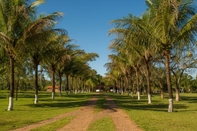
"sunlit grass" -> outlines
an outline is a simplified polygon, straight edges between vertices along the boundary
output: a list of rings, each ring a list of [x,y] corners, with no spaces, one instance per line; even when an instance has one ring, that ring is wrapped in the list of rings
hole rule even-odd
[[[147,131],[196,131],[197,115],[197,105],[196,107],[197,99],[197,94],[195,93],[184,93],[186,94],[181,94],[181,101],[178,102],[174,101],[174,112],[170,113],[167,112],[168,106],[168,98],[161,99],[159,96],[154,94],[152,100],[152,104],[147,104],[147,96],[142,96],[140,100],[138,102],[137,98],[132,98],[125,95],[119,95],[111,94],[111,98],[112,96],[120,108],[124,109],[125,111],[136,124],[144,130]]]
[[[72,119],[73,121],[74,117],[73,116],[69,116],[69,117],[64,118],[55,122],[42,126],[35,129],[30,130],[33,131],[54,131],[58,129],[62,128],[66,125],[71,122]]]
[[[111,117],[106,117],[102,118],[90,124],[88,130],[86,131],[115,131],[115,126]]]
[[[122,95],[110,93],[108,95],[113,98],[120,108],[124,110],[137,125],[145,131],[196,131],[197,115],[197,105],[196,107],[197,99],[197,93],[187,93],[181,94],[181,101],[179,102],[174,101],[174,112],[170,113],[167,112],[168,104],[168,98],[161,99],[158,94],[153,94],[152,100],[152,104],[147,104],[147,96],[141,96],[141,100],[138,101],[136,96],[132,98],[126,95]],[[94,94],[80,94],[74,95],[71,94],[68,96],[63,95],[61,98],[56,94],[55,100],[51,100],[51,93],[45,92],[39,92],[39,103],[36,105],[33,104],[34,98],[34,92],[23,92],[19,93],[18,101],[14,101],[14,111],[7,111],[8,101],[8,96],[9,96],[7,91],[0,91],[0,101],[1,105],[0,110],[0,130],[5,131],[17,128],[34,123],[54,117],[77,109],[86,103]],[[104,117],[94,122],[90,125],[88,130],[101,131],[113,131],[115,127],[114,123],[110,117]],[[62,118],[61,120],[44,126],[36,129],[37,130],[43,130],[54,129],[54,130],[58,129],[57,126],[61,127],[72,121],[72,117]],[[106,108],[106,101],[103,94],[98,95],[98,101],[95,107],[95,113],[100,112]]]
[[[39,103],[35,105],[34,103],[33,105],[34,99],[34,92],[23,92],[19,93],[19,97],[17,101],[15,99],[14,102],[14,110],[12,111],[7,111],[8,103],[8,92],[2,91],[0,93],[0,101],[1,105],[0,110],[0,130],[2,131],[6,131],[8,130],[17,128],[34,123],[47,119],[72,111],[77,109],[86,103],[93,95],[94,94],[76,94],[78,95],[71,94],[68,96],[63,95],[62,97],[59,97],[59,95],[57,92],[56,95],[55,100],[51,100],[51,93],[47,92],[39,92]]]
[[[104,96],[105,95],[101,93],[101,94],[98,95],[98,99],[96,103],[96,106],[94,108],[94,113],[98,113],[98,112],[102,111],[107,108],[106,100]]]

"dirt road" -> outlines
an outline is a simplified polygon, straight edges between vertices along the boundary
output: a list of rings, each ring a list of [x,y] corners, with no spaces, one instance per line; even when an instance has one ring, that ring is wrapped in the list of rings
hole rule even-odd
[[[96,104],[98,98],[98,94],[91,99],[90,99],[86,105],[75,111],[60,115],[56,117],[33,124],[14,130],[12,131],[28,131],[51,123],[57,121],[61,119],[69,116],[73,116],[75,117],[70,123],[66,125],[62,128],[57,130],[58,131],[86,131],[90,123],[107,116],[110,116],[116,126],[116,130],[119,131],[142,131],[129,117],[126,113],[117,107],[117,106],[111,98],[106,95],[105,96],[107,107],[107,108],[100,112],[96,113],[94,113],[94,107]]]

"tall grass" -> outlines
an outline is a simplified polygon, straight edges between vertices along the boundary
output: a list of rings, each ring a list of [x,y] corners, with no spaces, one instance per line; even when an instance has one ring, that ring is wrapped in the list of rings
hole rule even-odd
[[[21,92],[18,94],[18,98],[17,102],[15,99],[14,104],[14,110],[12,111],[7,111],[8,103],[8,92],[6,91],[0,91],[0,104],[1,102],[0,111],[0,130],[2,131],[6,131],[8,130],[17,128],[34,123],[57,116],[58,115],[66,113],[77,109],[83,105],[87,102],[89,98],[93,96],[93,94],[79,94],[75,95],[71,94],[68,96],[64,95],[60,98],[57,92],[56,95],[55,100],[51,100],[51,93],[47,92],[39,92],[39,103],[35,105],[34,103],[33,105],[34,99],[34,92]]]
[[[196,106],[197,100],[197,94],[195,93],[183,93],[185,94],[181,94],[181,101],[178,102],[174,101],[174,112],[170,113],[167,112],[168,106],[168,98],[161,99],[158,94],[154,94],[152,98],[152,104],[147,104],[147,96],[141,96],[141,100],[138,101],[137,98],[132,98],[125,95],[110,94],[121,109],[122,108],[129,115],[131,119],[145,131],[195,131],[197,130],[196,126],[197,120],[197,104]]]

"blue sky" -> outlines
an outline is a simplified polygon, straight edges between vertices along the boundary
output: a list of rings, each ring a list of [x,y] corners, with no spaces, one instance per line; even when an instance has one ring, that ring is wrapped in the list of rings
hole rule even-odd
[[[57,27],[66,29],[70,38],[73,39],[72,44],[76,44],[80,46],[80,49],[84,49],[87,53],[94,52],[100,56],[94,61],[89,63],[92,69],[96,70],[98,74],[104,76],[106,72],[106,67],[105,69],[104,64],[108,62],[108,55],[111,53],[108,49],[110,42],[113,38],[108,36],[108,31],[113,27],[110,23],[111,20],[118,19],[126,16],[130,13],[136,16],[141,16],[146,9],[145,0],[46,0],[46,3],[39,6],[38,11],[42,13],[48,14],[54,12],[61,12],[64,14],[62,19],[58,23]]]

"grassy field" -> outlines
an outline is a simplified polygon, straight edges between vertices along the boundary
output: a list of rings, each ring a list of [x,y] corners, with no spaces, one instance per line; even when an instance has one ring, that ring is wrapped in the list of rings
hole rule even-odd
[[[132,98],[126,95],[112,94],[110,92],[109,96],[114,99],[118,106],[124,110],[137,125],[145,131],[196,131],[197,115],[197,93],[187,93],[181,94],[181,101],[179,102],[174,101],[174,112],[170,113],[167,112],[168,104],[168,98],[161,99],[158,95],[154,94],[152,98],[152,104],[147,104],[147,96],[141,96],[141,100],[138,101],[136,96]],[[14,100],[14,111],[7,111],[8,101],[8,91],[0,91],[0,104],[1,102],[0,111],[0,130],[5,131],[17,128],[34,123],[40,121],[51,118],[58,115],[75,110],[84,105],[86,101],[95,94],[76,94],[78,95],[71,94],[68,96],[62,95],[64,96],[60,97],[56,94],[55,100],[51,100],[51,93],[45,92],[39,92],[39,104],[35,105],[33,104],[34,98],[34,92],[20,92],[19,95],[18,101]],[[88,130],[107,130],[115,130],[114,125],[110,117],[105,117],[94,122],[89,126]],[[54,130],[65,125],[65,123],[69,123],[74,117],[69,117],[45,126],[35,129],[36,130],[47,130],[52,129]],[[103,95],[99,94],[94,113],[98,113],[106,108],[106,102]]]
[[[184,93],[182,94],[181,95],[181,101],[178,102],[174,101],[174,112],[170,113],[167,112],[168,106],[168,98],[161,99],[158,95],[153,95],[152,102],[152,104],[147,104],[147,96],[141,96],[141,100],[137,101],[137,97],[133,98],[130,97],[125,95],[110,95],[115,101],[118,105],[120,107],[129,115],[131,119],[145,131],[195,131],[197,130],[196,126],[197,120],[197,94],[195,93]]]
[[[19,97],[17,101],[15,99],[14,102],[14,110],[12,111],[7,111],[8,103],[8,92],[6,91],[0,91],[0,104],[1,102],[0,111],[0,130],[2,131],[6,131],[8,130],[17,128],[34,123],[40,121],[51,118],[60,114],[63,114],[77,109],[83,105],[84,105],[86,101],[94,95],[95,94],[80,94],[74,95],[71,94],[68,96],[63,95],[62,97],[59,97],[57,92],[56,95],[55,100],[51,100],[51,93],[47,92],[39,92],[39,102],[37,105],[33,104],[34,100],[34,92],[23,92],[19,93]],[[68,121],[72,119],[70,118],[70,119],[65,120],[63,121]]]
[[[87,131],[115,131],[115,126],[112,119],[109,117],[106,117],[102,118],[90,124],[89,129],[88,127]]]
[[[31,130],[32,131],[54,131],[58,129],[61,129],[62,128],[72,120],[75,118],[71,116],[64,118],[58,121],[45,125]]]

